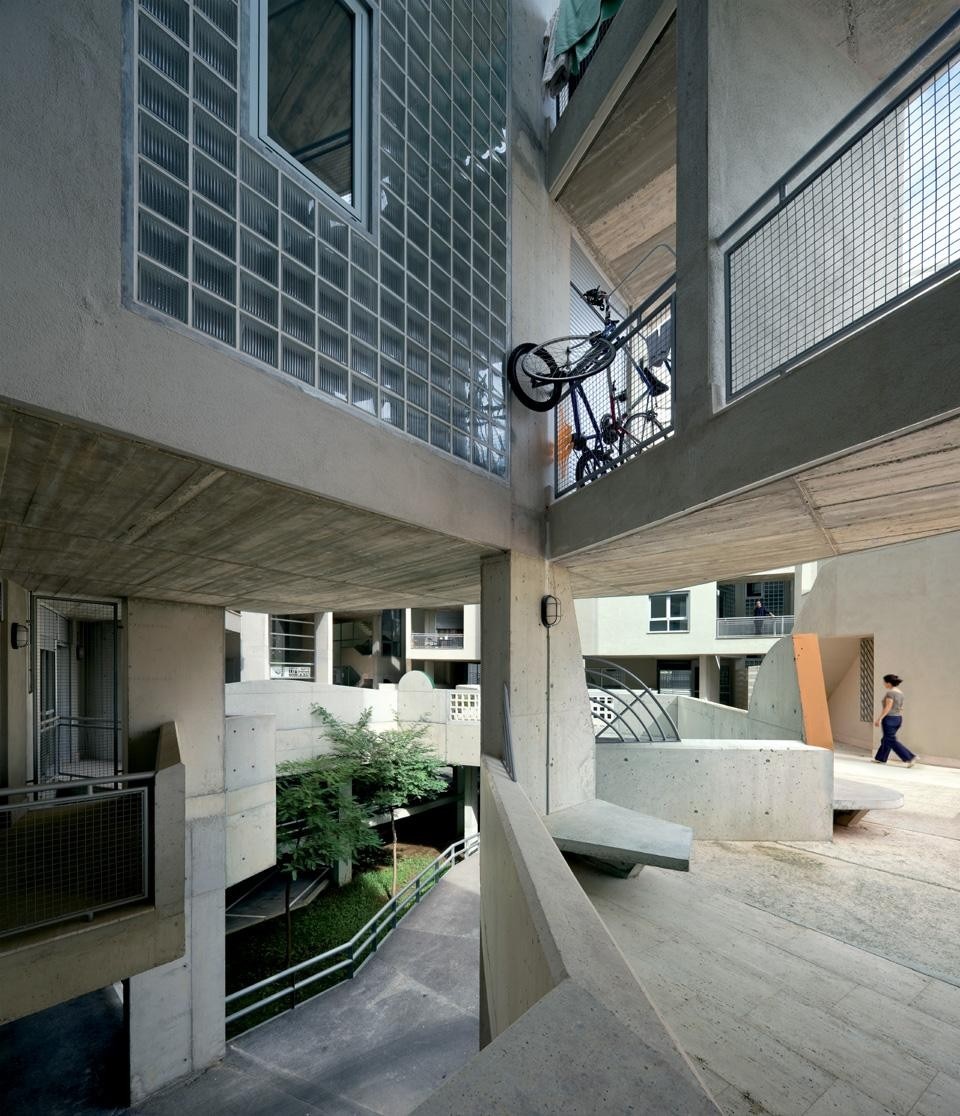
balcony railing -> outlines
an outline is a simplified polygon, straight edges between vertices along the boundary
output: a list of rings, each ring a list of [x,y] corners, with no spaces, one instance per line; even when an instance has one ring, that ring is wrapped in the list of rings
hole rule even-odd
[[[151,834],[149,819],[154,778],[152,774],[138,774],[0,789],[0,938],[81,917],[91,917],[99,911],[148,900],[150,890]]]
[[[599,26],[596,42],[591,50],[581,61],[578,73],[570,76],[565,86],[560,90],[555,99],[556,119],[558,120],[567,107],[578,86],[582,80],[602,41],[606,35],[613,21],[614,16],[601,22]]]
[[[718,618],[716,622],[716,638],[776,638],[789,634],[793,631],[794,619],[792,615],[756,617],[752,615],[737,617]]]
[[[461,650],[464,646],[464,633],[443,634],[435,633],[412,633],[411,640],[413,650],[414,649]]]
[[[913,80],[910,75],[960,28],[960,15],[956,13],[718,238],[731,245],[725,252],[727,395],[732,398],[775,376],[960,269],[960,176],[955,171],[960,133],[960,43],[951,46]],[[861,121],[892,96],[896,97],[861,125]]]

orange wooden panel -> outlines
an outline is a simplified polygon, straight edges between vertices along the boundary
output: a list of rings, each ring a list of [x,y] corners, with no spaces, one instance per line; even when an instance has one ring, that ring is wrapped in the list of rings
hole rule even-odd
[[[823,673],[818,636],[814,634],[794,634],[792,638],[803,720],[804,741],[809,745],[833,749],[833,737]]]

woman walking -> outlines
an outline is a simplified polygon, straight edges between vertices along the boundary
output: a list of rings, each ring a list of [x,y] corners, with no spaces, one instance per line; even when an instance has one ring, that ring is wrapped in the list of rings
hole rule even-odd
[[[882,738],[873,762],[886,763],[892,749],[908,768],[915,763],[915,755],[897,739],[897,733],[901,726],[904,697],[899,687],[903,680],[895,674],[885,674],[883,680],[885,689],[880,716],[874,723],[876,727],[882,727]]]

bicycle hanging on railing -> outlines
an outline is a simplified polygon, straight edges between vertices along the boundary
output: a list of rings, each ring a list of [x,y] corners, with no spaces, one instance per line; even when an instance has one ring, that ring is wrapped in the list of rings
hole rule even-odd
[[[603,327],[588,335],[563,337],[542,343],[524,343],[514,348],[507,359],[507,375],[515,396],[528,408],[542,413],[556,408],[564,399],[569,400],[569,426],[558,430],[557,459],[576,453],[575,480],[577,486],[591,482],[669,432],[669,417],[657,413],[656,399],[670,391],[673,362],[672,296],[668,293],[676,282],[672,275],[642,305],[621,320],[615,319],[610,301],[617,288],[608,293],[597,287],[583,292],[573,285],[573,290],[597,315]],[[605,410],[587,397],[583,383],[605,371],[606,375]],[[655,329],[657,322],[669,324],[669,328]]]

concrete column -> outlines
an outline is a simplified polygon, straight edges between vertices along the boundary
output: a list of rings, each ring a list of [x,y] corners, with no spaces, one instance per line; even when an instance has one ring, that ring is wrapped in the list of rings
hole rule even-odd
[[[240,613],[241,654],[241,681],[260,681],[269,679],[269,616],[265,614],[246,612]]]
[[[479,832],[479,803],[480,771],[478,767],[464,765],[456,767],[458,802],[458,819],[457,832],[458,838],[469,837]]]
[[[183,958],[129,978],[127,1002],[131,1102],[135,1103],[178,1079],[205,1068],[224,1055],[224,891],[226,880],[226,836],[224,750],[223,618],[221,609],[130,599],[126,617],[130,740],[152,733],[163,722],[176,721],[186,776],[186,841],[184,875],[185,952]]]
[[[505,684],[509,695],[514,760],[517,778],[536,807],[546,813],[595,797],[595,749],[579,635],[568,573],[563,565],[510,551],[484,560],[482,567],[481,634],[483,693],[481,712],[481,746],[483,753],[503,757],[503,713]],[[559,598],[562,620],[548,632],[540,621],[540,601],[546,593]]]
[[[708,654],[699,656],[699,677],[700,683],[699,694],[700,698],[713,702],[719,702],[719,664],[716,656]]]
[[[314,619],[315,625],[315,652],[314,677],[316,682],[322,684],[332,684],[333,674],[333,611],[315,613]]]
[[[30,618],[29,594],[24,588],[7,579],[0,584],[3,603],[2,622],[0,626],[0,786],[23,786],[32,770],[32,741],[29,693],[30,648],[14,649],[11,644],[11,628],[14,623],[28,626]]]

